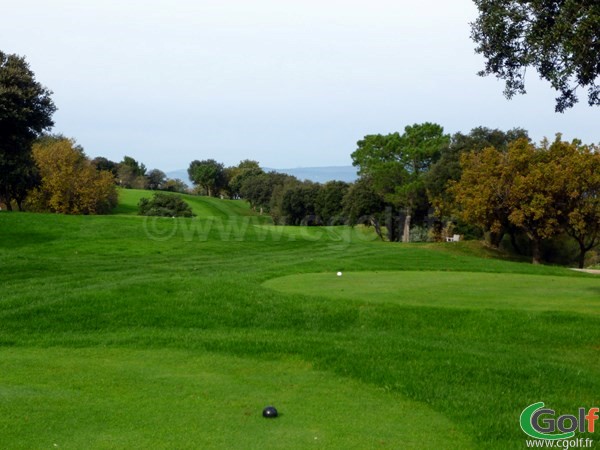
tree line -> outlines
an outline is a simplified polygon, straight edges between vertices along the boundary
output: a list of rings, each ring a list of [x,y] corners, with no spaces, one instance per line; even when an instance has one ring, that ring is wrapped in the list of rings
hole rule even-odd
[[[360,177],[353,183],[334,181],[322,184],[299,180],[291,175],[263,171],[256,161],[246,160],[234,167],[226,167],[212,159],[191,162],[188,173],[200,194],[245,199],[253,209],[271,215],[275,223],[285,225],[371,225],[381,238],[391,242],[438,241],[457,233],[465,238],[485,238],[491,247],[509,246],[516,253],[531,256],[534,264],[546,259],[576,260],[582,268],[587,253],[600,244],[600,152],[596,145],[585,145],[579,140],[565,142],[560,134],[551,142],[545,139],[537,145],[532,142],[526,130],[517,128],[508,131],[479,127],[467,133],[445,134],[440,124],[424,123],[406,126],[403,132],[367,135],[359,141],[351,157]]]
[[[584,144],[577,140],[565,142],[559,134],[553,142],[532,143],[526,130],[517,128],[508,131],[479,127],[467,133],[446,134],[439,124],[424,123],[406,126],[402,132],[368,135],[359,140],[351,156],[359,176],[355,184],[333,181],[324,184],[314,183],[276,172],[265,172],[255,160],[243,160],[237,166],[227,167],[213,159],[193,160],[187,172],[195,187],[191,193],[247,200],[253,209],[271,215],[275,223],[290,225],[371,225],[380,237],[389,241],[440,240],[454,232],[469,238],[485,237],[491,246],[499,247],[508,240],[514,251],[531,255],[534,263],[560,253],[560,247],[577,246],[577,261],[581,267],[588,252],[598,246],[600,239],[600,156],[597,146]],[[23,57],[0,53],[0,201],[5,207],[76,214],[97,214],[110,212],[117,202],[116,187],[186,192],[187,186],[180,180],[169,180],[160,169],[147,170],[145,165],[128,156],[118,163],[102,157],[90,159],[75,141],[49,133],[53,125],[52,116],[56,109],[49,90],[39,83]]]

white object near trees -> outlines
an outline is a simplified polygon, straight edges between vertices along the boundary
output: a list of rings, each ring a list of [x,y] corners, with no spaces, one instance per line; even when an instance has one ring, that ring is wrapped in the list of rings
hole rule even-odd
[[[446,242],[457,242],[460,240],[460,236],[461,235],[455,234],[451,237],[446,237]]]

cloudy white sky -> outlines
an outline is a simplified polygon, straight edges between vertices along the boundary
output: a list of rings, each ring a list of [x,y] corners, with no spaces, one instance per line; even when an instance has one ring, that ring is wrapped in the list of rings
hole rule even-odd
[[[119,161],[125,154],[165,171],[186,168],[193,159],[213,158],[230,165],[246,158],[257,159],[263,166],[279,168],[338,165],[348,165],[357,140],[366,134],[402,131],[405,125],[427,121],[440,123],[447,132],[467,131],[479,125],[504,129],[519,126],[528,129],[535,140],[561,132],[568,139],[577,137],[588,143],[599,142],[600,108],[590,108],[582,91],[580,105],[564,114],[554,113],[554,92],[531,71],[528,80],[528,94],[509,101],[502,96],[503,82],[475,75],[483,66],[483,57],[475,54],[469,24],[477,15],[471,0],[369,0],[143,0],[23,0],[3,3],[1,15],[0,51],[25,55],[40,82],[52,90],[57,108],[54,131],[76,138],[90,156],[104,156]]]

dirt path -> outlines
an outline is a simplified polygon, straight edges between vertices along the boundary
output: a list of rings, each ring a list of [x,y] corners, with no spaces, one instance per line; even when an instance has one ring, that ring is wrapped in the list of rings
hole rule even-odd
[[[589,273],[594,274],[600,275],[600,270],[592,269],[571,269],[573,270],[581,272]]]

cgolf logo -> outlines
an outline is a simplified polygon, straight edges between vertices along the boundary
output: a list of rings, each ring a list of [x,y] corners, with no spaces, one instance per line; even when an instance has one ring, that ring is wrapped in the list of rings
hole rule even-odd
[[[549,408],[544,408],[545,404],[542,401],[531,405],[524,409],[520,416],[520,425],[522,430],[528,435],[536,439],[553,440],[569,439],[574,437],[576,431],[593,433],[595,429],[595,423],[599,416],[600,409],[596,407],[590,408],[587,412],[585,408],[579,408],[577,415],[566,414],[555,418],[556,412]]]

